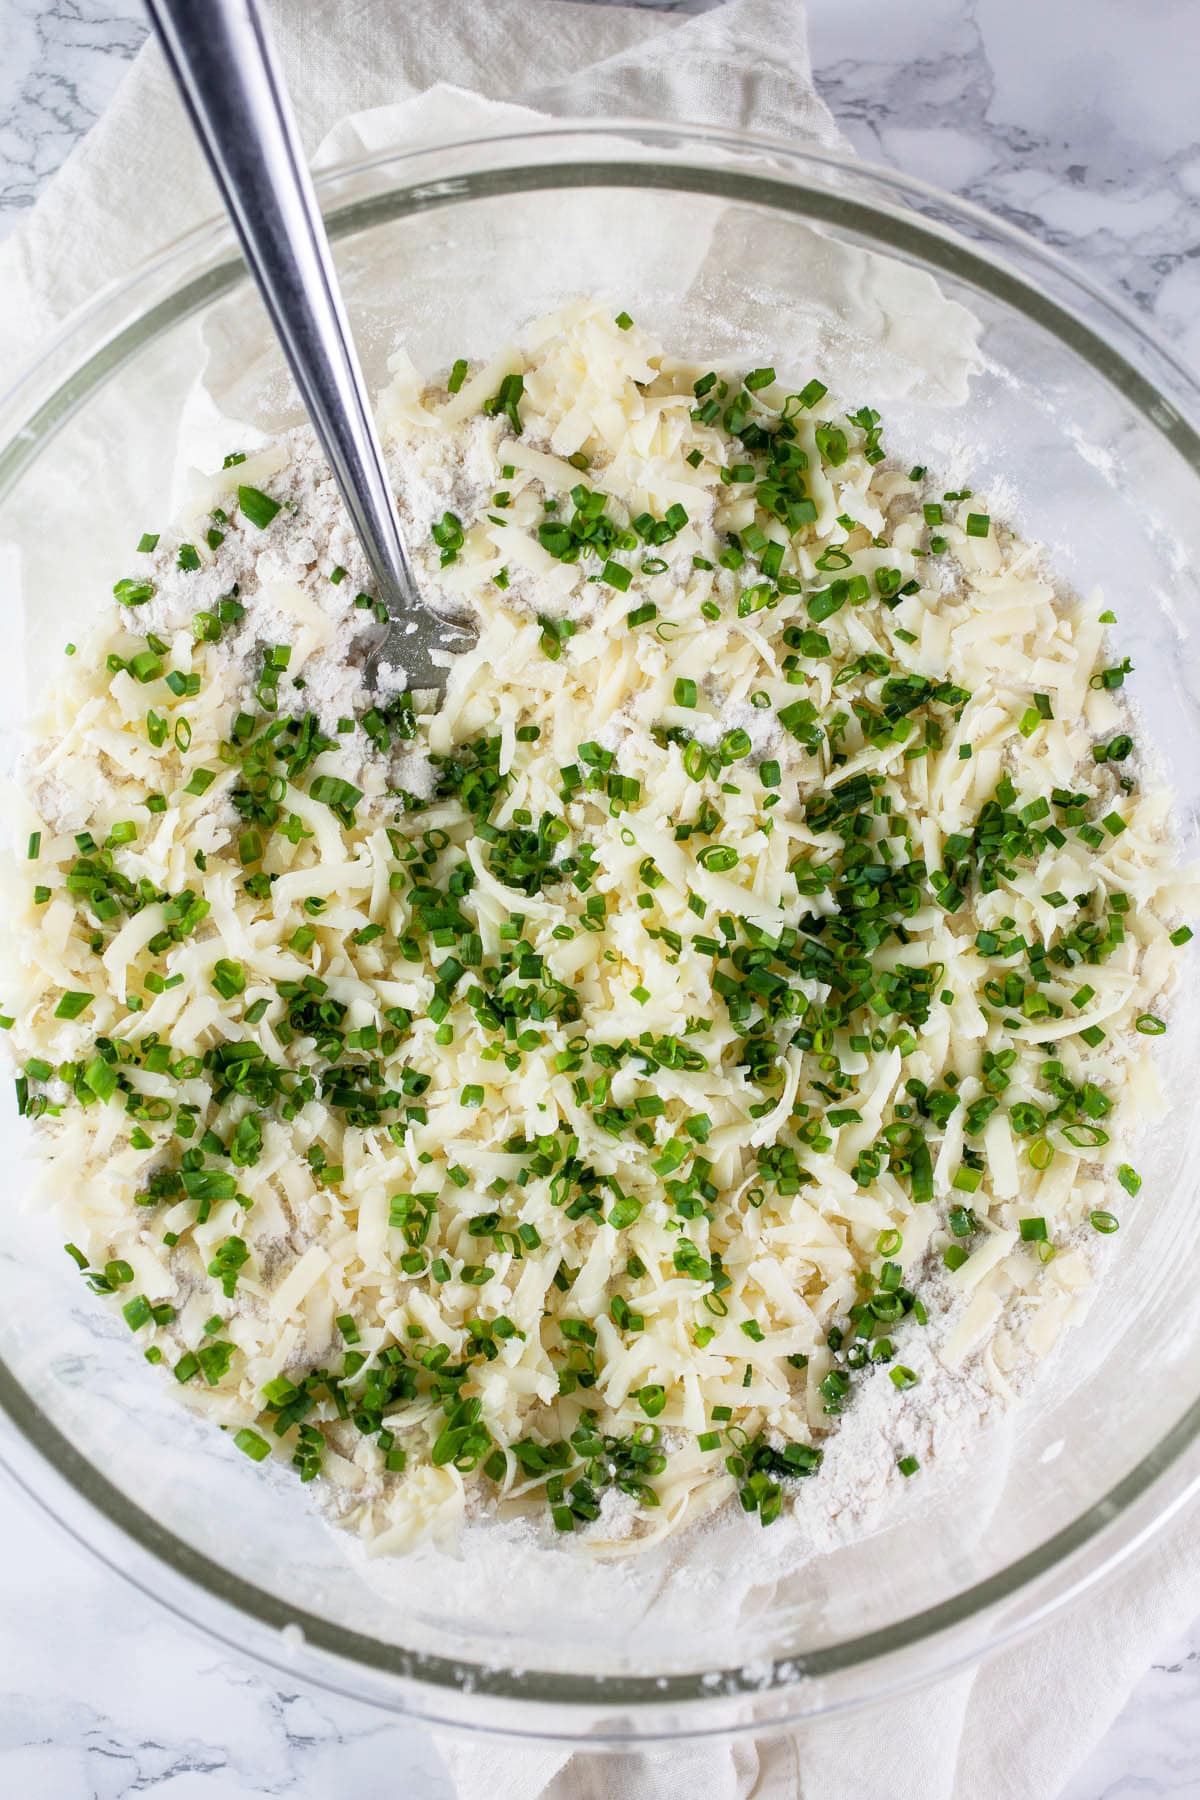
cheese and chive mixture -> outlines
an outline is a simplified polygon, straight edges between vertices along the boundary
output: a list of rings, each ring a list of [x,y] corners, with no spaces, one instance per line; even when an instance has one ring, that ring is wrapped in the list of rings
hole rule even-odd
[[[770,1525],[800,1490],[819,1496],[823,1448],[865,1382],[893,1384],[898,1417],[918,1399],[905,1345],[934,1332],[945,1367],[982,1369],[997,1387],[1055,1338],[1089,1279],[1088,1248],[1140,1186],[1126,1146],[1156,1096],[1149,1046],[1187,929],[1164,794],[1144,792],[1121,690],[1131,669],[1105,642],[1111,614],[1066,600],[981,499],[891,457],[880,416],[811,378],[676,360],[629,320],[582,303],[530,330],[526,345],[428,386],[401,356],[381,409],[427,588],[475,615],[479,645],[456,661],[443,702],[361,689],[374,606],[347,527],[305,433],[226,460],[178,528],[142,538],[96,639],[74,652],[46,705],[24,783],[36,819],[14,881],[15,949],[5,994],[19,1098],[70,1213],[70,1253],[145,1351],[256,1462],[278,1454],[376,1549],[400,1549],[470,1513],[523,1510],[593,1545],[641,1546],[731,1500]],[[879,1454],[913,1474],[900,1427]]]

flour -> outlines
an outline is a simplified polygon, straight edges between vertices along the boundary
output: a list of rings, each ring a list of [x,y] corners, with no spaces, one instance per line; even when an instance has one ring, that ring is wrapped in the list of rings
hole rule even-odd
[[[773,709],[758,707],[749,701],[724,697],[719,694],[714,696],[719,707],[714,717],[702,719],[693,735],[707,747],[715,747],[730,731],[743,730],[750,740],[749,762],[755,764],[769,757],[779,746],[783,738],[783,732]]]
[[[213,614],[224,600],[235,599],[245,616],[223,631],[218,651],[240,687],[253,693],[267,648],[285,644],[292,654],[277,689],[280,713],[314,713],[323,732],[337,741],[336,770],[352,780],[377,754],[362,735],[346,728],[377,699],[384,702],[406,686],[403,670],[381,667],[373,690],[365,682],[365,664],[381,632],[371,608],[358,600],[371,592],[371,575],[329,469],[310,429],[301,426],[285,434],[265,452],[278,467],[261,481],[282,509],[262,531],[236,505],[237,464],[228,473],[230,489],[218,507],[194,508],[183,524],[163,532],[154,551],[131,558],[130,576],[155,585],[151,601],[122,611],[132,633],[163,636],[191,628],[198,612]],[[478,510],[487,484],[487,444],[496,432],[492,421],[479,420],[448,453],[445,439],[428,436],[390,444],[388,460],[400,518],[423,592],[435,607],[444,596],[430,528],[446,512]],[[427,798],[433,787],[428,760],[397,745],[387,770],[390,787]],[[182,568],[178,559],[185,544],[202,560],[199,569]],[[206,502],[212,499],[211,481],[197,483]]]

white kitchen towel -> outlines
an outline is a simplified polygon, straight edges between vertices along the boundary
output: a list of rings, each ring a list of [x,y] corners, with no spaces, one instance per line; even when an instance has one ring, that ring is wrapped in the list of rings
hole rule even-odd
[[[890,1800],[1052,1800],[1107,1728],[1159,1645],[1200,1613],[1200,1510],[1193,1505],[1138,1562],[1019,1645],[930,1689],[762,1742],[680,1745],[627,1756],[572,1756],[564,1749],[442,1738],[441,1750],[464,1800],[685,1800],[857,1800],[886,1793]],[[735,0],[701,17],[547,0],[290,0],[275,8],[277,32],[306,142],[322,164],[358,151],[498,127],[538,115],[643,115],[764,131],[832,147],[842,140],[812,85],[801,0]],[[0,366],[13,373],[68,314],[216,208],[216,197],[155,49],[139,56],[108,112],[55,178],[29,219],[0,250]]]
[[[812,85],[801,0],[740,0],[694,20],[656,10],[549,0],[274,0],[269,9],[303,138],[321,167],[355,152],[541,122],[526,109],[562,117],[587,115],[664,117],[787,135],[828,147],[845,143]],[[72,152],[26,221],[0,248],[0,334],[6,371],[16,372],[53,328],[115,280],[219,209],[219,200],[155,45],[145,45],[97,126]]]

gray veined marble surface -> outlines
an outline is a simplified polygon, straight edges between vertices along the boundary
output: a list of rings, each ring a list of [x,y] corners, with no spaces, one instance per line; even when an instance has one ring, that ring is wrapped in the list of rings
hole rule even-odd
[[[858,151],[961,193],[1058,247],[1146,311],[1191,362],[1200,361],[1200,2],[1194,0],[810,0],[810,31],[817,84]],[[122,1800],[141,1792],[177,1800],[287,1794],[307,1800],[394,1795],[451,1800],[451,1788],[427,1734],[344,1700],[281,1687],[183,1628],[68,1541],[5,1485],[0,1488],[0,1783],[0,1796],[23,1800]],[[0,232],[13,224],[103,108],[145,32],[138,7],[127,0],[0,0]],[[1061,1800],[1182,1800],[1200,1795],[1200,1626],[1168,1644]],[[683,0],[676,10],[701,10],[711,0]]]

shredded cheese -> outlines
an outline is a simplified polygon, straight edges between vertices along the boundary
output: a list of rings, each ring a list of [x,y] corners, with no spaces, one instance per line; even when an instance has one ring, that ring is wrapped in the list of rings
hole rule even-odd
[[[840,414],[825,390],[686,365],[590,305],[575,305],[446,393],[399,358],[381,412],[402,471],[440,469],[457,500],[416,548],[426,581],[473,609],[479,643],[452,668],[440,710],[369,697],[332,733],[307,714],[304,681],[371,619],[322,555],[311,493],[293,486],[286,441],[196,482],[194,510],[116,589],[124,601],[47,698],[24,780],[37,847],[8,875],[16,921],[6,992],[23,1107],[38,1123],[52,1183],[70,1193],[77,1255],[144,1344],[257,1460],[275,1443],[377,1549],[400,1551],[480,1505],[541,1511],[604,1546],[597,1495],[614,1484],[638,1504],[632,1544],[652,1542],[734,1495],[769,1524],[787,1482],[818,1472],[822,1445],[859,1380],[907,1380],[902,1343],[934,1307],[957,1307],[945,1360],[957,1365],[1013,1312],[1044,1355],[1087,1271],[1069,1243],[1094,1215],[1102,1170],[1136,1189],[1119,1147],[1156,1091],[1136,1034],[1170,982],[1191,886],[1176,865],[1164,797],[1141,790],[1098,603],[1071,604],[1009,529],[887,460],[874,414]],[[236,576],[239,591],[145,635],[138,612],[162,584],[186,595],[187,533],[207,546],[198,578]],[[256,538],[290,530],[301,550],[252,576]]]

